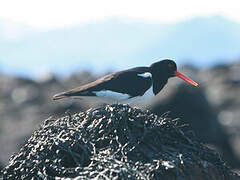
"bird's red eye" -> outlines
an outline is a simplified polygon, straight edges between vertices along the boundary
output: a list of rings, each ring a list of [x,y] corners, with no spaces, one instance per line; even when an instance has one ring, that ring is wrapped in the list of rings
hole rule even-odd
[[[174,65],[169,63],[168,66],[169,67],[171,68],[175,66]]]

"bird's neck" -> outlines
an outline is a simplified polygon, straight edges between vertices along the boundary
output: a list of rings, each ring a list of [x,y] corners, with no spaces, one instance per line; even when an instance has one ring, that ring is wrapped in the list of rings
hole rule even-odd
[[[152,83],[153,87],[153,93],[156,95],[161,91],[166,84],[168,80],[168,77],[165,77],[161,75],[157,76],[153,76],[152,81],[153,79],[153,85]]]

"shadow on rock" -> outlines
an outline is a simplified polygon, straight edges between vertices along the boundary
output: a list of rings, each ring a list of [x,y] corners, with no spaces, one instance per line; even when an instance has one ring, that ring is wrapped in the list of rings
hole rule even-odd
[[[199,88],[191,88],[187,86],[180,84],[178,87],[172,88],[170,93],[164,97],[164,100],[159,99],[153,104],[149,107],[153,112],[159,115],[167,111],[170,111],[170,115],[177,118],[180,118],[180,122],[184,124],[189,124],[190,129],[193,129],[197,137],[201,139],[203,142],[208,143],[213,145],[220,151],[223,156],[223,158],[227,161],[229,165],[235,168],[240,166],[240,162],[233,150],[230,144],[228,136],[219,122],[217,118],[217,113],[213,107],[211,106],[206,97],[203,89]]]

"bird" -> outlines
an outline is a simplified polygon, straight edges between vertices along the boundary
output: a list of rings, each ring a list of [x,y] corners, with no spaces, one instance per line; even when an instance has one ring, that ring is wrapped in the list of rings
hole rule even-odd
[[[198,86],[198,83],[197,83],[178,71],[176,63],[172,60],[168,59],[163,59],[165,60],[158,61],[152,64],[148,67],[137,67],[109,74],[97,80],[73,89],[63,92],[57,94],[53,96],[53,100],[57,100],[70,97],[82,99],[95,101],[97,103],[104,103],[108,104],[119,103],[124,103],[129,104],[137,101],[141,102],[141,99],[148,99],[153,97],[157,95],[163,88],[167,83],[169,78],[178,77],[194,86]]]

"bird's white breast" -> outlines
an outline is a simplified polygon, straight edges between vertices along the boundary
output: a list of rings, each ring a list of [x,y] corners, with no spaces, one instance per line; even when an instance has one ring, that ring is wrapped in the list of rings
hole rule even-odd
[[[155,95],[154,96],[152,85],[142,96],[138,96],[125,100],[121,101],[121,103],[135,105],[144,104],[153,98]]]
[[[144,94],[142,97],[148,99],[149,99],[155,96],[154,92],[153,91],[153,86],[151,86]]]

